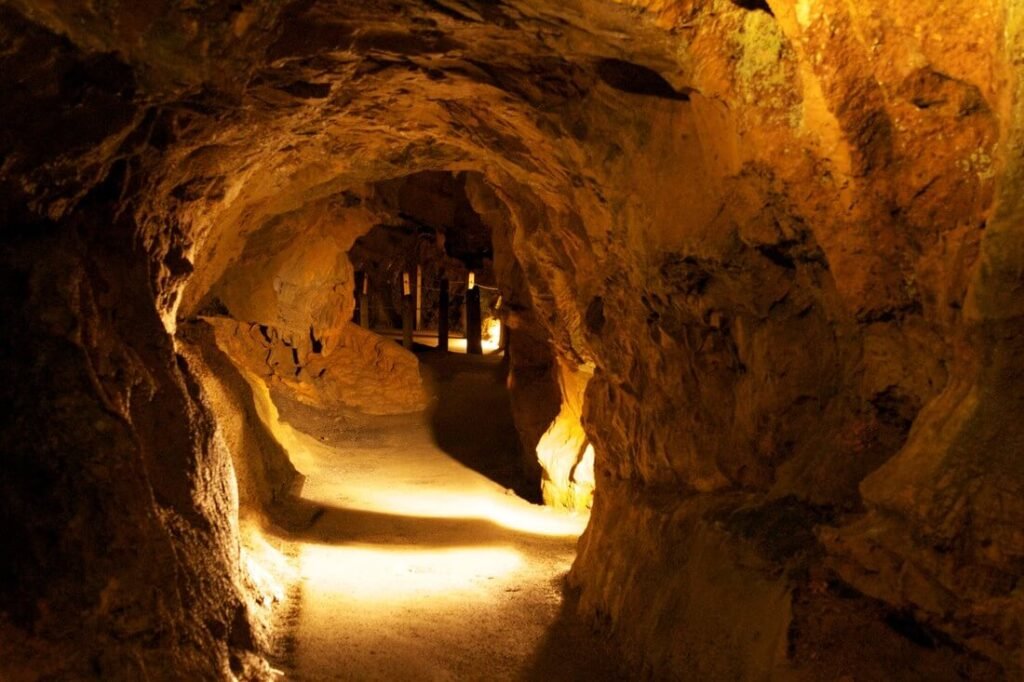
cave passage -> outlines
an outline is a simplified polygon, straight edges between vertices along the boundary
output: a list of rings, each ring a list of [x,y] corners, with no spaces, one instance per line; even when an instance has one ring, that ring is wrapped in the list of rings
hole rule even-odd
[[[606,677],[617,673],[606,643],[590,634],[568,606],[565,579],[589,515],[587,509],[545,507],[537,457],[516,428],[509,359],[502,346],[502,298],[495,266],[504,254],[496,252],[492,230],[470,203],[466,174],[428,171],[386,181],[366,190],[362,203],[376,206],[349,249],[333,240],[338,231],[333,219],[323,224],[324,239],[283,240],[276,224],[255,232],[206,297],[198,325],[214,329],[212,354],[222,354],[245,376],[269,443],[279,448],[280,466],[296,470],[294,482],[270,507],[270,524],[247,524],[244,547],[256,572],[268,576],[268,594],[278,595],[280,622],[274,626],[278,669],[299,679],[326,679],[341,669],[347,679],[447,679],[548,678],[574,652],[573,672],[592,670]],[[355,305],[351,319],[339,319],[340,331],[313,323],[307,335],[297,337],[279,326],[246,323],[237,318],[267,281],[266,305],[277,319],[292,317],[312,301]],[[352,267],[353,299],[338,299],[335,289],[311,276],[322,262],[335,277]],[[439,326],[452,333],[446,350],[439,346]],[[302,227],[317,220],[300,214],[293,221]]]
[[[264,220],[238,237],[202,290],[189,290],[198,314],[183,323],[176,336],[211,369],[203,382],[232,442],[238,472],[243,552],[251,575],[264,576],[262,603],[277,604],[277,623],[269,612],[262,619],[281,669],[305,679],[322,679],[343,668],[348,679],[547,677],[540,668],[562,665],[561,647],[585,652],[575,665],[616,675],[606,641],[593,637],[575,613],[565,581],[589,515],[594,463],[578,419],[583,381],[562,380],[547,335],[523,321],[532,285],[511,250],[507,206],[478,172],[423,171],[346,189]]]
[[[497,352],[483,357],[445,354],[430,350],[419,353],[422,365],[429,374],[436,397],[429,410],[433,435],[439,447],[457,461],[531,502],[542,503],[540,485],[521,450],[520,438],[516,429],[507,382],[508,365]]]
[[[1024,680],[1024,14],[1019,0],[0,0],[0,679],[4,682],[366,680],[576,680],[635,679],[737,682]]]
[[[348,255],[355,269],[354,311],[352,321],[381,335],[401,340],[408,349],[416,345],[463,353],[488,354],[502,351],[506,332],[499,313],[503,301],[495,276],[492,229],[473,207],[466,193],[467,173],[429,172],[416,173],[378,184],[378,192],[391,200],[392,208],[386,218],[356,240]]]
[[[291,532],[261,539],[268,552],[290,557],[278,577],[291,602],[281,628],[277,667],[298,679],[330,679],[334,671],[344,671],[344,679],[549,679],[571,673],[614,679],[616,666],[603,641],[594,637],[565,606],[562,582],[574,556],[575,541],[586,523],[587,515],[530,504],[494,480],[508,480],[520,462],[499,355],[479,357],[426,350],[419,353],[430,384],[440,387],[434,409],[427,412],[374,417],[347,410],[322,410],[305,405],[279,390],[269,394],[279,416],[272,428],[305,479],[299,496],[277,511],[278,521]]]

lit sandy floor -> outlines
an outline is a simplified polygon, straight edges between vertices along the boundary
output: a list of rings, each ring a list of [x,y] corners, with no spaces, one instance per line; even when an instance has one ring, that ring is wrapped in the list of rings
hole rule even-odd
[[[573,618],[571,605],[563,604],[562,582],[574,556],[576,540],[586,519],[530,504],[442,451],[434,434],[463,461],[501,481],[511,465],[507,451],[488,456],[488,451],[508,449],[507,402],[494,371],[498,358],[445,360],[438,385],[448,410],[400,417],[365,417],[319,414],[278,397],[286,444],[298,469],[306,476],[294,553],[300,585],[285,656],[279,664],[291,680],[615,680],[614,664],[599,641]]]

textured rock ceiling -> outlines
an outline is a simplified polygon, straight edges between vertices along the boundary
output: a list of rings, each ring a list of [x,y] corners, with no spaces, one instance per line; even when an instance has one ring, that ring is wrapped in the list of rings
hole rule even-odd
[[[140,660],[214,676],[200,650],[220,651],[222,671],[259,647],[220,594],[245,594],[233,548],[230,457],[211,434],[219,418],[195,385],[205,372],[176,351],[175,339],[267,226],[294,225],[282,238],[314,243],[337,288],[319,298],[259,294],[245,318],[306,338],[313,319],[323,338],[341,334],[351,303],[346,248],[381,216],[382,183],[423,171],[474,171],[466,196],[494,234],[496,271],[526,350],[512,363],[521,378],[560,376],[563,401],[590,375],[580,417],[596,458],[598,495],[573,576],[585,615],[607,625],[630,661],[662,677],[694,669],[705,679],[864,677],[1020,676],[1024,613],[1018,583],[1024,569],[1022,314],[1020,7],[1012,0],[861,0],[634,0],[477,0],[248,2],[3,0],[0,11],[0,215],[5,226],[5,397],[21,416],[3,435],[13,463],[0,497],[23,530],[10,541],[37,549],[20,555],[7,582],[22,586],[4,601],[15,631],[58,642],[65,634],[48,613],[84,612],[95,633],[70,638],[72,654],[67,667],[129,677],[142,632],[165,632]],[[186,600],[175,590],[139,597],[153,566],[175,567],[165,584],[189,583]],[[518,406],[525,443],[537,443],[544,424]],[[43,420],[54,425],[47,439],[27,437]]]

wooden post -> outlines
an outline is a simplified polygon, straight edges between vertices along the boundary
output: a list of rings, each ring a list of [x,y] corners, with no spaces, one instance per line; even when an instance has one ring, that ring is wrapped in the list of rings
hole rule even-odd
[[[359,298],[359,310],[360,324],[363,328],[370,329],[369,285],[369,280],[368,273],[364,272],[362,274],[361,292]]]
[[[422,327],[422,302],[423,278],[422,267],[417,264],[416,271],[415,294],[415,329],[420,330]]]
[[[403,278],[402,314],[403,336],[403,344],[406,348],[411,350],[413,346],[413,330],[414,302],[411,290],[410,273],[404,272],[402,276]]]
[[[439,280],[439,306],[438,329],[438,349],[447,353],[449,346],[449,282],[447,278],[442,275]]]
[[[481,309],[480,289],[475,286],[475,274],[470,272],[466,295],[466,333],[467,353],[478,355],[482,354],[482,332]]]

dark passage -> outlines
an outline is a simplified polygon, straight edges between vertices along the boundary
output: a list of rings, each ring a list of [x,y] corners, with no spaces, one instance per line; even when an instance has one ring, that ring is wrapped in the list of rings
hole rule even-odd
[[[503,355],[496,354],[481,356],[442,353],[432,350],[424,350],[418,353],[425,379],[433,385],[437,397],[431,408],[430,423],[439,446],[460,463],[480,473],[531,502],[541,503],[538,481],[529,478],[524,469],[518,433],[515,428],[508,392],[505,387],[507,368]]]

